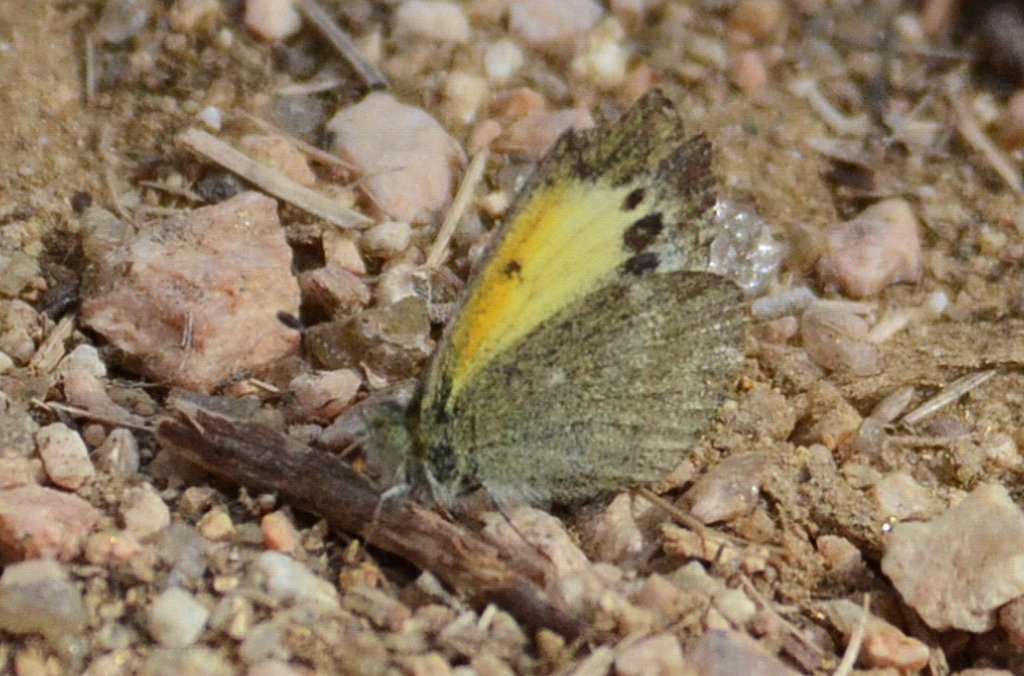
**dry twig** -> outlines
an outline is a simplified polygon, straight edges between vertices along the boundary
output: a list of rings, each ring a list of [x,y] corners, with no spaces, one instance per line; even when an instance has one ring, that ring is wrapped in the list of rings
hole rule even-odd
[[[298,8],[303,15],[314,27],[320,35],[330,43],[353,69],[366,86],[371,89],[379,89],[388,87],[386,76],[364,58],[359,52],[346,32],[338,26],[323,7],[315,0],[300,0],[297,4]]]

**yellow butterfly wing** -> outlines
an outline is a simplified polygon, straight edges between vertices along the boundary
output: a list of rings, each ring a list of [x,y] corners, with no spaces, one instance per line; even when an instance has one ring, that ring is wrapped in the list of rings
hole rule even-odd
[[[713,203],[709,142],[702,136],[687,139],[677,112],[664,96],[656,92],[646,96],[616,122],[589,130],[566,133],[540,164],[518,198],[503,229],[471,281],[463,305],[446,332],[428,376],[420,416],[420,443],[431,471],[442,477],[471,471],[445,467],[470,462],[475,440],[465,435],[452,439],[456,415],[465,415],[470,390],[480,397],[480,377],[524,341],[535,341],[533,334],[567,308],[578,308],[602,288],[619,281],[706,267],[707,245],[713,233],[705,214]],[[557,348],[567,353],[577,346],[563,345]]]

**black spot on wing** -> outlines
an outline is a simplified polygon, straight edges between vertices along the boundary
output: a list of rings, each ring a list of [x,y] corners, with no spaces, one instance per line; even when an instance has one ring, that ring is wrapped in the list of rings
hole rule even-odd
[[[645,190],[642,188],[637,188],[629,193],[623,202],[622,209],[624,211],[631,211],[637,207],[643,200],[645,196]]]
[[[643,252],[664,229],[663,217],[661,212],[654,212],[643,217],[634,222],[625,232],[623,236],[623,241],[628,250],[635,253]]]
[[[623,265],[624,270],[628,273],[635,276],[639,276],[647,272],[657,269],[660,262],[657,254],[652,252],[644,252],[627,259]]]
[[[505,264],[503,271],[506,277],[519,277],[522,271],[522,266],[517,260],[512,260]]]

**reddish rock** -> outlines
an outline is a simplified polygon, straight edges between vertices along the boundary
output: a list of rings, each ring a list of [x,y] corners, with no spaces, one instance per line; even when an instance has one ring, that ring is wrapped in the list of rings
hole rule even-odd
[[[291,272],[292,253],[277,217],[275,201],[256,192],[244,192],[231,199],[147,229],[122,246],[96,252],[96,273],[87,281],[81,319],[129,356],[129,362],[158,382],[205,392],[233,375],[267,364],[297,350],[300,335],[277,320],[278,312],[299,313],[299,288]]]
[[[65,561],[75,558],[81,550],[83,541],[100,518],[100,512],[85,501],[74,495],[35,485],[30,485],[0,491],[0,555],[8,561],[45,557],[51,557]]]

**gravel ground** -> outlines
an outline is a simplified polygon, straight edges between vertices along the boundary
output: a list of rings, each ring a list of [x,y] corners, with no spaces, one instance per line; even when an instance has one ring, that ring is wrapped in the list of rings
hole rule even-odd
[[[290,2],[281,0],[51,0],[0,6],[0,331],[0,671],[21,674],[229,673],[1024,674],[1024,539],[1022,429],[1024,162],[1024,4],[1017,2],[803,0],[325,1],[326,14],[349,34],[365,63],[346,62]],[[706,133],[713,145],[722,235],[711,252],[712,266],[736,279],[749,295],[753,320],[740,382],[703,440],[654,494],[621,494],[569,511],[465,506],[445,540],[428,544],[383,544],[396,525],[382,515],[374,547],[332,526],[348,523],[263,479],[187,464],[161,421],[188,418],[200,432],[272,448],[307,448],[362,475],[386,475],[397,461],[345,449],[354,403],[420,373],[472,267],[523,179],[561,131],[613,118],[655,86],[676,103],[689,131]],[[482,552],[515,572],[551,615],[483,594],[464,562],[422,569],[444,550]],[[408,505],[410,538],[447,523],[425,508]],[[446,260],[436,246],[439,227],[453,208],[462,209]]]

